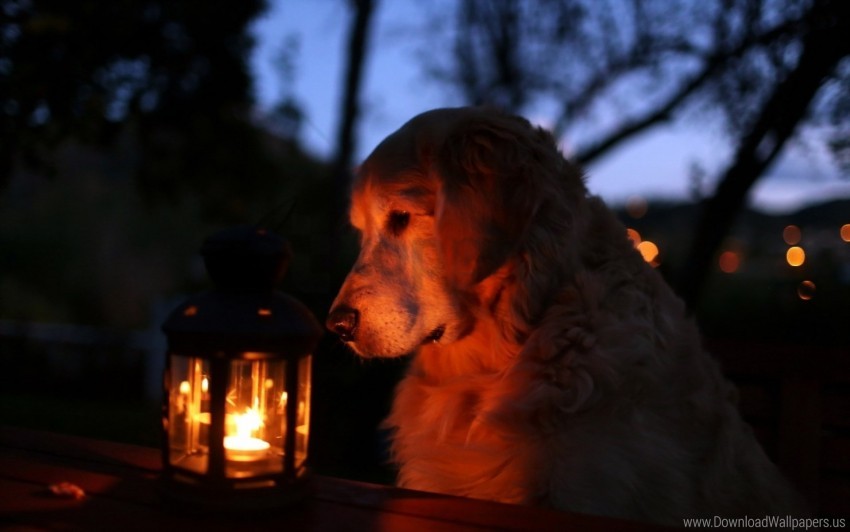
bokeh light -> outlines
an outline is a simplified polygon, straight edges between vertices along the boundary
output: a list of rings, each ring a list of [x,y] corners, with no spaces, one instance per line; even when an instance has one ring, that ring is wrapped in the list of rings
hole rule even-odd
[[[639,243],[637,247],[638,250],[641,254],[644,260],[656,267],[658,263],[659,250],[656,244],[650,241],[646,240]]]
[[[786,260],[788,264],[794,267],[801,266],[805,261],[805,252],[802,247],[797,246],[793,246],[787,250],[786,255]]]
[[[718,264],[721,271],[728,274],[734,273],[739,269],[741,261],[740,254],[734,251],[727,250],[720,255],[718,260]]]
[[[802,236],[801,231],[799,227],[795,225],[789,225],[784,228],[783,233],[783,238],[787,245],[793,246],[800,243]]]
[[[640,244],[642,240],[641,236],[638,231],[632,228],[627,228],[627,236],[632,242],[635,247],[636,247]]]
[[[812,299],[816,290],[816,286],[812,281],[808,280],[803,280],[798,286],[797,291],[798,297],[802,300],[807,301]]]
[[[840,233],[841,237],[844,242],[850,242],[850,224],[845,224],[840,228]]]

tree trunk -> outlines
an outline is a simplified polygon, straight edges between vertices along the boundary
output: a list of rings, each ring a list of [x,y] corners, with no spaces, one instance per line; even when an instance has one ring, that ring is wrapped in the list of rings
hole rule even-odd
[[[346,235],[348,199],[353,174],[352,169],[356,146],[356,128],[360,115],[360,97],[362,80],[368,48],[368,41],[377,0],[349,0],[353,10],[347,45],[347,59],[334,157],[329,166],[329,186],[326,194],[328,210],[326,219],[328,237],[326,263],[329,269],[329,297],[333,297],[350,265],[346,259],[348,255],[345,251],[349,242]]]
[[[743,206],[752,186],[775,159],[802,120],[823,83],[833,72],[840,60],[850,54],[850,41],[847,37],[850,26],[850,10],[847,2],[826,0],[815,3],[811,12],[809,31],[803,41],[803,47],[797,67],[776,87],[747,134],[743,136],[732,162],[723,174],[713,196],[704,202],[695,232],[695,237],[688,255],[677,277],[675,287],[692,310],[698,301],[710,272],[715,255]]]
[[[345,211],[349,186],[352,175],[351,169],[355,148],[355,129],[360,113],[359,100],[369,34],[375,6],[375,0],[350,0],[355,10],[349,37],[347,66],[335,157],[331,167],[334,186],[333,217],[341,217]]]

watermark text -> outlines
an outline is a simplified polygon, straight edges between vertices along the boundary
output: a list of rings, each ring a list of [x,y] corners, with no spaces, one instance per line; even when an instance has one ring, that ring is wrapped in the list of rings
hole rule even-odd
[[[848,527],[845,518],[799,518],[791,516],[770,516],[752,517],[747,516],[731,518],[716,516],[709,518],[687,518],[683,519],[685,528],[751,528],[774,529],[802,530],[821,529],[840,529]]]

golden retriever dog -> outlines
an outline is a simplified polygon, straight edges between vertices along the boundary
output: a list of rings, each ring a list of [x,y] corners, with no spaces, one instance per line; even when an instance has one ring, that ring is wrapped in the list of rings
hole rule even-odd
[[[399,468],[398,484],[402,487],[512,503],[543,505],[567,510],[682,526],[689,517],[786,515],[797,510],[797,497],[769,460],[736,410],[734,387],[723,378],[714,359],[702,349],[699,335],[682,302],[635,250],[623,226],[599,198],[588,194],[581,172],[561,155],[551,135],[520,118],[481,108],[438,109],[418,115],[379,144],[357,171],[352,190],[350,221],[360,234],[361,252],[330,310],[327,326],[363,358],[414,355],[405,378],[399,383],[387,426],[393,429],[392,455]]]

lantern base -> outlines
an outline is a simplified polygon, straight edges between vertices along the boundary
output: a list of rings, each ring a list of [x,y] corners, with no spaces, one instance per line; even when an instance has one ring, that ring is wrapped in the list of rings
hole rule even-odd
[[[162,475],[159,480],[159,494],[168,507],[178,512],[187,513],[233,513],[247,511],[251,512],[278,510],[289,507],[305,499],[311,491],[311,484],[307,472],[303,472],[298,478],[285,482],[258,479],[255,484],[243,482],[238,484],[221,483],[210,483],[192,478],[172,475]]]

